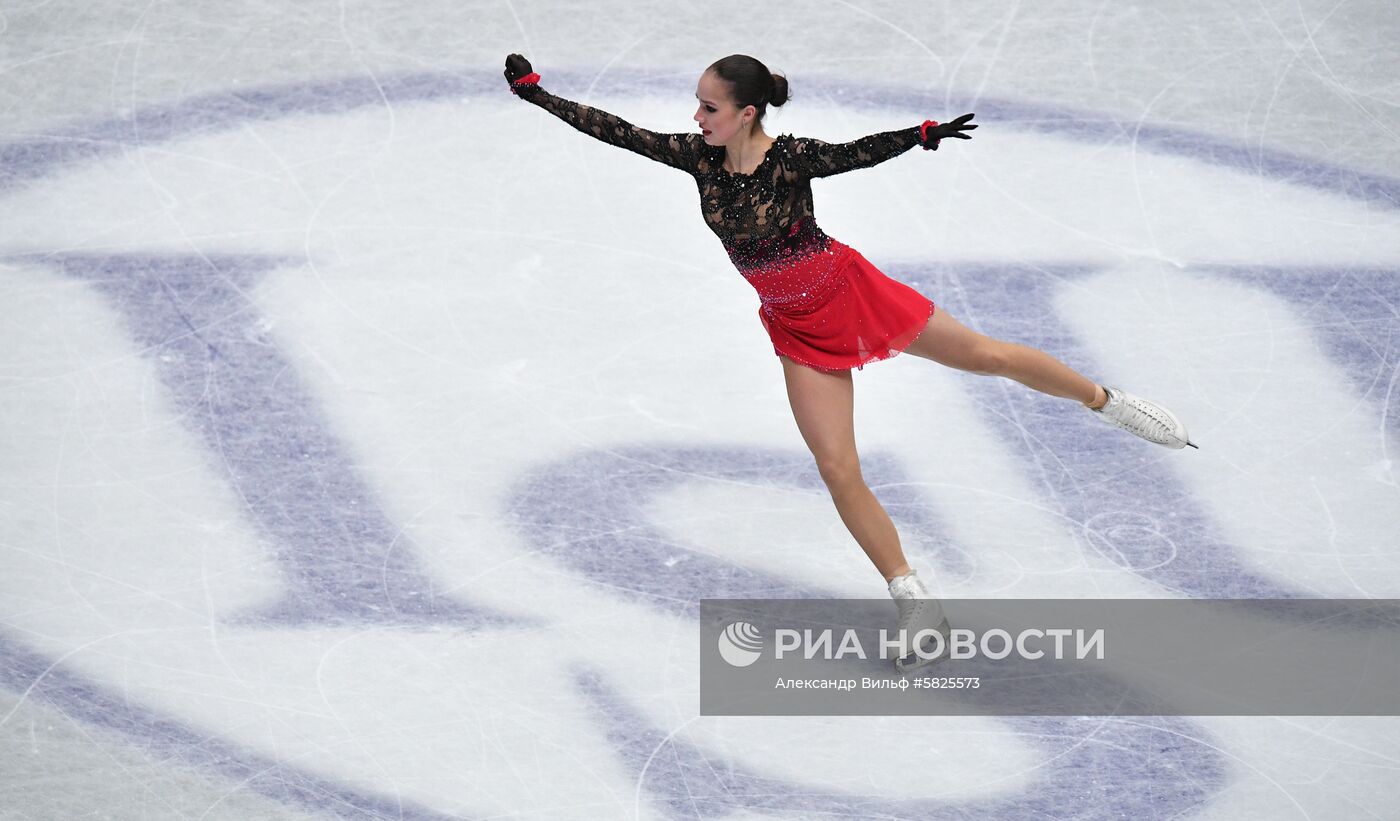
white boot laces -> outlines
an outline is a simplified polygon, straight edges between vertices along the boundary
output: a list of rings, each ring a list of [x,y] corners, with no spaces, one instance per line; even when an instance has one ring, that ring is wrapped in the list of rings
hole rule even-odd
[[[1127,429],[1143,437],[1157,441],[1164,441],[1172,438],[1174,427],[1165,417],[1156,412],[1156,408],[1118,397],[1112,397],[1110,402],[1101,410],[1105,416]]]

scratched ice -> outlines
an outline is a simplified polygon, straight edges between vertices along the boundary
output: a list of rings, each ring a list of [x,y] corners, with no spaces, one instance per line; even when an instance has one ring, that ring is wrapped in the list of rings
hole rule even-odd
[[[883,585],[836,515],[797,429],[751,294],[702,222],[688,178],[587,138],[505,92],[501,58],[525,52],[550,90],[660,131],[691,131],[694,80],[713,59],[751,52],[790,77],[793,101],[769,114],[769,130],[839,140],[975,110],[977,139],[817,183],[819,224],[975,330],[1048,350],[1103,381],[1163,401],[1187,420],[1201,451],[1169,452],[1108,429],[1073,403],[904,356],[857,374],[856,422],[865,476],[899,527],[906,551],[947,597],[1398,597],[1400,390],[1400,21],[1385,3],[942,4],[793,6],[504,3],[90,4],[62,1],[0,8],[0,422],[0,818],[1086,818],[1339,819],[1392,817],[1400,736],[1395,719],[700,718],[694,615],[703,596],[884,596]]]

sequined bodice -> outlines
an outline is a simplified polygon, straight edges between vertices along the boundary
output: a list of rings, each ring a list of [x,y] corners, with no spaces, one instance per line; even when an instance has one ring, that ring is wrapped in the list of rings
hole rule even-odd
[[[720,240],[736,267],[751,281],[783,268],[783,261],[831,251],[832,240],[815,224],[811,180],[875,165],[907,151],[920,143],[920,126],[874,134],[846,143],[834,144],[787,134],[778,135],[752,174],[735,173],[724,168],[725,147],[708,145],[699,133],[656,133],[634,125],[615,115],[553,95],[536,85],[517,85],[518,96],[550,112],[583,133],[691,174],[697,183],[703,219]],[[780,288],[764,288],[755,283],[761,294]]]

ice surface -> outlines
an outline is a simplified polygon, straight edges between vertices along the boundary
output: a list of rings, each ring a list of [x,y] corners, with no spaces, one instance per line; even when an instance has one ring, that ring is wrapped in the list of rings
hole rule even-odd
[[[1100,380],[1164,402],[1186,420],[1201,451],[1170,452],[1114,432],[1071,403],[904,355],[856,375],[856,422],[865,476],[893,516],[909,555],[941,596],[1400,597],[1397,382],[1400,378],[1400,20],[1386,2],[783,4],[131,3],[0,6],[0,431],[0,818],[707,818],[828,817],[1346,819],[1393,815],[1400,725],[1394,718],[700,718],[693,602],[706,596],[884,596],[883,584],[838,518],[798,432],[752,295],[704,224],[688,177],[589,139],[508,95],[500,71],[505,53],[526,53],[550,90],[661,131],[691,131],[694,80],[717,57],[750,52],[790,78],[794,100],[769,114],[768,129],[837,140],[976,110],[976,138],[815,184],[818,223],[975,330],[1047,350]]]

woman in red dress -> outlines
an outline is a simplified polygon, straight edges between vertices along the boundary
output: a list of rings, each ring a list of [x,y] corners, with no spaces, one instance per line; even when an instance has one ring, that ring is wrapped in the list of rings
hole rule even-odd
[[[1041,350],[992,338],[968,329],[917,291],[884,275],[857,251],[825,234],[815,223],[810,180],[879,164],[918,145],[933,151],[944,138],[970,139],[972,113],[943,124],[932,121],[835,145],[786,133],[770,137],[761,126],[768,105],[781,106],[788,98],[787,81],[750,56],[730,55],[711,65],[699,79],[696,92],[698,133],[655,133],[608,113],[549,94],[523,55],[510,54],[504,72],[512,92],[590,136],[691,174],[697,183],[704,220],[760,298],[759,317],[782,364],[794,418],[844,523],[885,579],[900,610],[900,629],[932,628],[946,635],[947,625],[941,611],[903,555],[895,525],[862,479],[854,435],[852,369],[905,352],[965,371],[1010,378],[1046,394],[1079,401],[1105,421],[1158,444],[1179,449],[1190,443],[1185,428],[1167,409],[1117,389],[1102,387]],[[897,664],[902,671],[934,660],[920,656]]]

